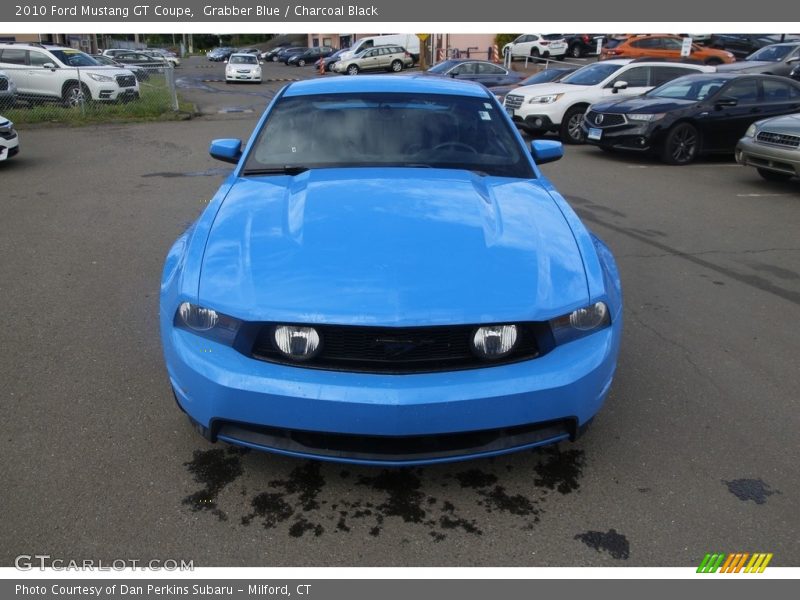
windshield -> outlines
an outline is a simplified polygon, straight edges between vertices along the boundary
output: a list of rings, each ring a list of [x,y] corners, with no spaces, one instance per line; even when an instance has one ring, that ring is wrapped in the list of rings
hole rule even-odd
[[[50,50],[51,53],[61,62],[66,65],[75,67],[90,66],[97,66],[101,64],[90,56],[77,50],[65,49],[63,50]]]
[[[335,167],[423,167],[471,170],[490,175],[523,178],[535,177],[527,156],[505,116],[497,112],[487,98],[421,93],[397,93],[377,92],[285,97],[278,101],[247,157],[244,174]]]
[[[597,85],[625,65],[619,64],[600,63],[592,64],[581,68],[564,78],[560,83],[579,85]]]
[[[699,101],[711,96],[730,80],[726,78],[696,78],[696,76],[687,76],[678,78],[652,90],[645,95],[649,97],[664,98],[693,101]]]
[[[258,59],[253,55],[234,55],[230,57],[229,62],[231,64],[258,64]]]
[[[780,62],[792,51],[797,47],[786,45],[777,45],[775,46],[767,46],[748,56],[745,60],[750,61],[761,61]]]

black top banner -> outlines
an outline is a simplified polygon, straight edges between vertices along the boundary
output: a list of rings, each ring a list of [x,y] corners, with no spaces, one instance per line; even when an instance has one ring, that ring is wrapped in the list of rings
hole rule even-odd
[[[459,3],[424,0],[311,0],[305,4],[266,0],[223,0],[212,3],[207,0],[179,0],[149,3],[145,0],[15,0],[0,3],[0,23],[85,22],[260,22],[290,23],[295,22],[346,22],[511,23],[583,22],[614,23],[651,22],[704,22],[719,30],[722,23],[783,23],[784,28],[789,17],[786,0],[761,0],[756,7],[751,3],[697,2],[693,0],[672,0],[668,2],[643,2],[639,0],[614,0],[603,2],[595,0],[572,0],[567,3],[522,3],[517,0],[463,0]]]

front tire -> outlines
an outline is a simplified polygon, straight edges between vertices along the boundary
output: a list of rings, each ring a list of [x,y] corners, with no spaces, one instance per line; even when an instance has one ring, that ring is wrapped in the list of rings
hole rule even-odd
[[[70,83],[64,89],[62,97],[66,107],[75,107],[83,103],[91,101],[91,94],[86,84]]]
[[[688,123],[679,123],[670,129],[664,141],[661,156],[662,161],[668,164],[675,165],[685,165],[690,163],[695,160],[699,152],[700,146],[700,138],[699,133],[695,127]]]
[[[768,181],[787,181],[793,176],[788,174],[769,170],[761,168],[757,168],[759,175],[764,179]]]
[[[304,67],[306,63],[304,59],[301,59],[297,61],[297,66],[302,67]]]
[[[581,48],[578,44],[574,44],[569,50],[569,55],[573,58],[581,58],[583,55]]]
[[[391,71],[397,73],[397,72],[401,72],[403,68],[403,63],[399,60],[394,60],[391,64]]]
[[[565,114],[562,120],[559,130],[559,136],[562,141],[567,144],[582,144],[585,142],[584,135],[581,128],[585,113],[585,107],[576,106],[569,109]]]
[[[358,66],[354,64],[348,66],[346,72],[349,75],[358,75],[358,74],[360,70]]]

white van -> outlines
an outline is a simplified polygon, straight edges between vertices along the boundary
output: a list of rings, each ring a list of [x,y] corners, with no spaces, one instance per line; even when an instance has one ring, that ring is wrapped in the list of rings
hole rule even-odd
[[[418,63],[420,52],[420,42],[418,37],[414,34],[391,34],[387,35],[368,37],[357,40],[348,51],[339,56],[339,60],[347,60],[362,51],[375,46],[392,45],[398,45],[403,47],[412,57],[414,64]]]

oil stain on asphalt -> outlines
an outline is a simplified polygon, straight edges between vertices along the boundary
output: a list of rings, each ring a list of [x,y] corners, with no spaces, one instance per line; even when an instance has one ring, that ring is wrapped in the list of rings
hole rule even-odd
[[[626,537],[618,532],[614,529],[610,529],[607,532],[591,531],[575,535],[574,539],[581,541],[598,552],[604,551],[611,555],[612,558],[620,560],[627,560],[630,555],[630,550],[629,543]]]
[[[578,491],[584,462],[583,450],[574,449],[563,451],[555,446],[533,451],[538,460],[533,468],[532,481],[536,489],[522,493],[508,489],[508,472],[517,469],[512,463],[506,464],[502,476],[498,477],[501,467],[496,459],[484,460],[482,467],[446,470],[417,468],[377,469],[354,474],[347,470],[334,470],[318,461],[299,462],[285,477],[268,481],[265,489],[249,492],[243,488],[236,496],[250,497],[249,506],[234,523],[246,527],[257,525],[269,530],[286,527],[289,536],[296,537],[358,533],[379,537],[391,521],[396,519],[422,529],[435,544],[454,534],[480,536],[493,525],[489,518],[483,524],[480,515],[502,514],[517,520],[521,530],[531,530],[540,520],[548,497],[555,493],[564,495]],[[184,464],[195,481],[204,487],[182,500],[192,511],[209,511],[221,521],[226,521],[233,507],[222,510],[218,505],[220,492],[245,473],[241,458],[249,451],[232,447],[194,451],[193,460]],[[459,503],[437,496],[433,489],[446,493],[449,486],[461,488],[466,494],[459,494]],[[342,490],[341,497],[332,498],[328,489]],[[326,486],[326,477],[333,480],[331,486]]]
[[[743,502],[750,501],[760,505],[766,503],[768,497],[781,492],[774,490],[770,486],[760,479],[737,479],[730,481],[722,480],[730,492]]]

